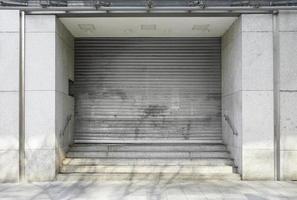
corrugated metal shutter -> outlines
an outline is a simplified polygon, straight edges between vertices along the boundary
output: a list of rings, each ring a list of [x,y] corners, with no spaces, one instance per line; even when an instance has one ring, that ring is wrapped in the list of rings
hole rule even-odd
[[[191,141],[215,139],[221,139],[221,93],[220,38],[77,38],[75,42],[75,97],[76,102],[75,109],[76,113],[75,142],[105,142],[150,141],[166,141],[170,142],[177,141]]]

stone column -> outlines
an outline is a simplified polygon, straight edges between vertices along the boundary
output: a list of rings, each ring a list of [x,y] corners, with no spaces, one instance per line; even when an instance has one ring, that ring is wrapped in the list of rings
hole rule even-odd
[[[243,169],[242,178],[249,180],[263,179],[274,180],[274,138],[273,95],[273,38],[272,15],[267,14],[259,15],[242,15],[242,134],[242,163]]]
[[[19,35],[20,25],[19,27],[20,18],[19,11],[0,10],[0,76],[0,141],[0,182],[12,182],[18,181],[19,173],[19,45]]]
[[[55,70],[55,31],[56,17],[53,15],[41,16],[43,15],[26,15],[26,27],[25,82],[25,144],[26,152],[25,174],[28,181],[40,181],[53,180],[56,174],[56,158],[55,147],[56,143],[55,130],[55,77],[56,68]]]
[[[244,180],[252,180],[259,179],[272,180],[274,177],[274,157],[273,102],[273,46],[272,23],[272,15],[268,14],[244,14],[237,20],[223,38],[223,51],[222,55],[223,59],[222,69],[223,75],[223,90],[222,88],[223,98],[222,100],[223,108],[222,114],[229,115],[238,135],[233,135],[230,127],[223,118],[223,135],[226,143]]]
[[[291,11],[289,12],[279,12],[279,42],[280,54],[279,58],[280,70],[280,124],[281,146],[281,180],[297,180],[297,11]]]
[[[72,137],[74,113],[74,99],[68,95],[68,79],[73,80],[74,52],[74,46],[73,37],[59,20],[53,15],[28,15],[26,19],[26,83],[25,87],[26,93],[26,125],[26,131],[25,129],[26,138],[25,142],[26,146],[26,176],[28,181],[49,181],[54,179],[59,169],[60,164],[69,145],[72,141]],[[67,119],[71,114],[72,118],[67,127]]]

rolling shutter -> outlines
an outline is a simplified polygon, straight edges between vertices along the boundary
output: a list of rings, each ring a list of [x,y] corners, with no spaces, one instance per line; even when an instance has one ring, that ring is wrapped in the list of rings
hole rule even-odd
[[[175,142],[182,141],[213,140],[221,138],[221,84],[220,49],[221,43],[220,38],[76,38],[75,43],[75,131],[74,142],[89,143],[113,142],[122,143],[140,141],[162,141]]]

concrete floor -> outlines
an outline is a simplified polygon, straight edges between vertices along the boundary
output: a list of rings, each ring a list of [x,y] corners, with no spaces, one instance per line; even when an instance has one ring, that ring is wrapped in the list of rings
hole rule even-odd
[[[132,181],[130,182],[55,182],[41,183],[19,184],[5,183],[7,184],[0,184],[0,199],[11,200],[83,200],[87,199],[96,200],[162,200],[183,200],[218,199],[237,200],[241,199],[252,200],[266,200],[283,199],[297,200],[297,182],[242,182],[219,181],[185,182],[137,182]]]

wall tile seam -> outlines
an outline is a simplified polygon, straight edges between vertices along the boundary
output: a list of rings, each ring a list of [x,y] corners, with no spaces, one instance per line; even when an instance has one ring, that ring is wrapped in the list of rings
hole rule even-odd
[[[280,92],[283,93],[297,93],[297,90],[293,89],[295,90],[292,89],[290,89],[282,90],[281,88]]]
[[[34,151],[38,150],[47,151],[54,151],[57,149],[54,147],[52,148],[25,148],[25,151]]]
[[[242,150],[253,151],[274,151],[274,148],[273,147],[269,148],[254,148],[246,147],[242,147]]]
[[[232,96],[236,94],[237,93],[242,92],[242,90],[237,90],[235,91],[230,93],[222,94],[222,96],[220,97],[224,98]]]
[[[283,33],[297,33],[297,30],[281,30],[278,32]]]
[[[250,31],[244,30],[240,32],[245,33],[272,33],[273,31],[272,30],[266,31]]]
[[[67,96],[69,96],[68,93],[66,93],[60,90],[25,90],[25,92],[55,92],[63,94]],[[16,92],[18,92],[17,90]]]
[[[39,90],[35,89],[26,89],[25,92],[56,92],[56,90],[50,89],[37,89]]]
[[[246,90],[240,90],[243,92],[273,92],[273,90],[248,90],[244,89]]]
[[[55,34],[55,31],[27,31],[24,33],[29,34]]]
[[[21,32],[17,31],[0,31],[0,34],[5,33],[3,34],[7,34],[14,33],[12,34],[19,33]]]
[[[242,90],[238,90],[230,93],[222,94],[222,98],[229,97],[236,94],[236,93],[241,92],[260,92],[258,91],[262,92],[260,91],[265,92],[273,92],[273,89],[269,90],[259,90],[261,89],[257,90],[253,90],[241,89]],[[285,92],[290,93],[294,93],[290,91],[285,91],[284,94]]]
[[[291,149],[293,150],[289,149],[280,149],[280,151],[287,152],[296,152],[297,154],[297,149]]]
[[[0,148],[0,152],[13,151],[19,151],[19,148],[7,148],[3,149],[5,148]]]

